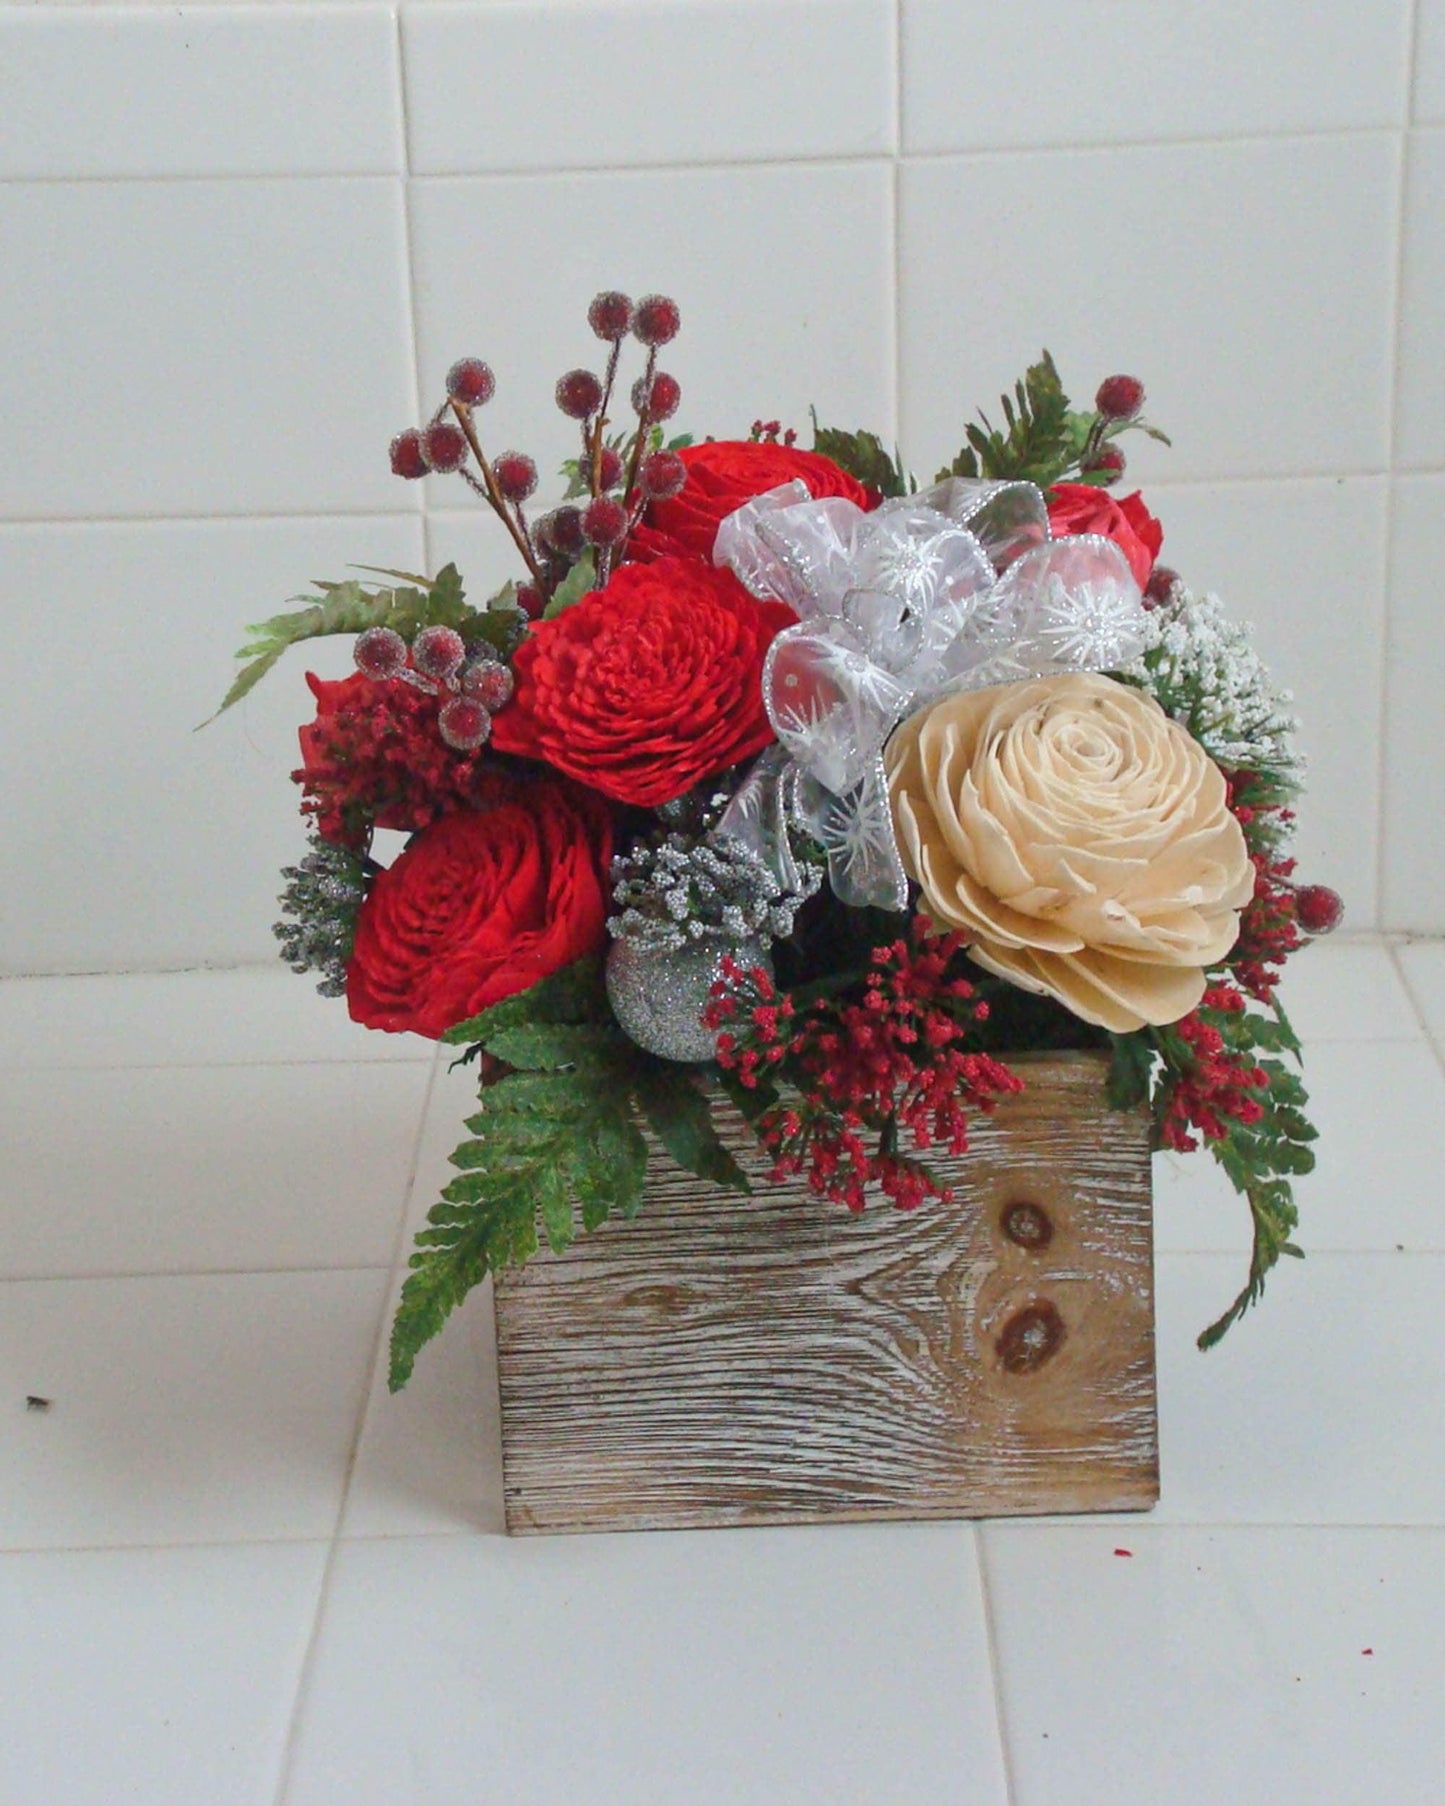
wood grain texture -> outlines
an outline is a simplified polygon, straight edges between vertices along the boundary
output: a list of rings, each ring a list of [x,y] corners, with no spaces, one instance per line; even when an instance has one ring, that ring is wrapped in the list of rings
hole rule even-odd
[[[707,1188],[655,1151],[642,1213],[498,1276],[495,1288],[508,1530],[519,1532],[708,1526],[862,1518],[974,1516],[1146,1508],[1158,1499],[1149,1137],[1143,1113],[1114,1113],[1104,1101],[1105,1055],[1071,1054],[1014,1059],[1027,1088],[975,1124],[969,1153],[937,1164],[957,1188],[954,1203],[901,1214],[883,1203],[857,1216],[811,1198],[799,1182],[772,1186],[742,1121],[718,1115],[724,1137],[761,1182],[751,1198]]]

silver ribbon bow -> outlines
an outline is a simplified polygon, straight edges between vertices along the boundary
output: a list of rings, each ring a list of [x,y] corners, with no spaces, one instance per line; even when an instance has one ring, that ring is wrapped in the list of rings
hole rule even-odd
[[[806,832],[825,849],[833,892],[845,903],[903,909],[909,894],[892,823],[882,752],[888,736],[906,715],[947,693],[1054,673],[1118,668],[1143,652],[1145,615],[1139,587],[1119,546],[1099,535],[1051,539],[1044,496],[1032,483],[948,479],[917,495],[890,501],[870,513],[841,498],[814,499],[800,480],[755,498],[721,522],[713,561],[730,567],[754,596],[782,600],[800,619],[772,642],[763,671],[764,701],[779,744],[760,756],[716,829],[759,852],[785,886],[794,868],[788,830]]]

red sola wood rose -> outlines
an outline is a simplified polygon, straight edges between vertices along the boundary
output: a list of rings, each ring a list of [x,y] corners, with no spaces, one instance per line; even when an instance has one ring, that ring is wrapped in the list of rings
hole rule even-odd
[[[452,1026],[604,946],[611,836],[610,813],[600,798],[562,782],[497,779],[487,783],[484,806],[447,814],[419,833],[389,868],[377,876],[360,912],[346,987],[350,1015],[365,1026],[438,1038]]]
[[[686,483],[677,495],[652,502],[629,542],[629,555],[646,558],[685,552],[710,560],[719,523],[752,498],[791,480],[802,479],[815,499],[838,495],[867,510],[876,506],[879,498],[826,456],[777,444],[729,441],[712,441],[683,448],[677,454],[686,469]]]
[[[1146,586],[1162,545],[1163,531],[1159,521],[1150,513],[1138,491],[1117,501],[1096,487],[1085,484],[1057,484],[1048,493],[1048,515],[1052,532],[1058,538],[1091,533],[1112,539],[1122,550],[1141,589]]]
[[[774,738],[760,692],[763,660],[774,636],[796,619],[782,603],[756,601],[730,573],[693,558],[671,557],[621,568],[606,585],[552,619],[539,622],[514,657],[516,689],[512,703],[496,717],[492,745],[500,751],[536,758],[623,803],[654,808],[759,751]]]

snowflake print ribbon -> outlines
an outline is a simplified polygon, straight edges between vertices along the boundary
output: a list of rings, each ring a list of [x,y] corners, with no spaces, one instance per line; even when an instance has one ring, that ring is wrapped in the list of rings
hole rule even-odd
[[[813,499],[800,480],[759,495],[721,522],[713,560],[730,568],[754,595],[788,603],[800,620],[773,641],[762,673],[765,704],[781,748],[764,755],[742,785],[717,829],[753,847],[782,879],[792,863],[789,827],[810,834],[826,850],[831,888],[844,903],[905,909],[909,892],[892,825],[882,754],[888,735],[904,717],[945,693],[1069,671],[1118,669],[1144,648],[1146,613],[1125,556],[1111,540],[1094,534],[1051,539],[1044,495],[1031,483],[947,480],[917,495],[888,501],[871,513],[842,498]]]

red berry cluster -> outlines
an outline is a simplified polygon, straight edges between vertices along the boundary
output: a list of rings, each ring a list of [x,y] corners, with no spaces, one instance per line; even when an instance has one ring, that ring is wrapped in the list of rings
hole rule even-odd
[[[426,428],[405,430],[390,443],[392,472],[412,481],[430,473],[459,474],[501,517],[526,565],[530,580],[518,593],[523,611],[535,618],[587,545],[596,553],[600,582],[649,501],[675,496],[686,481],[685,467],[673,453],[649,450],[655,427],[675,414],[682,395],[677,379],[656,367],[657,349],[671,342],[680,329],[680,309],[670,297],[653,294],[635,302],[616,290],[594,296],[587,315],[590,328],[609,348],[604,376],[581,367],[565,373],[555,386],[558,409],[581,425],[582,451],[578,469],[590,499],[579,507],[565,506],[531,525],[522,508],[538,487],[537,465],[527,454],[510,450],[489,461],[478,437],[474,415],[496,392],[491,368],[477,357],[463,358],[453,365],[446,380],[447,398]],[[632,386],[630,399],[636,420],[626,455],[603,440],[622,347],[629,334],[648,349],[645,370]]]
[[[1171,1092],[1159,1132],[1163,1145],[1180,1152],[1192,1152],[1199,1144],[1195,1130],[1210,1140],[1224,1140],[1232,1123],[1249,1125],[1260,1121],[1265,1107],[1257,1094],[1268,1089],[1269,1079],[1263,1068],[1228,1050],[1221,1030],[1200,1013],[1203,1009],[1237,1015],[1246,1009],[1245,996],[1230,984],[1217,984],[1206,990],[1200,1008],[1175,1024],[1172,1032],[1186,1044],[1190,1057],[1188,1069],[1179,1076]]]
[[[860,996],[852,1001],[818,999],[800,1009],[787,994],[779,995],[763,967],[746,971],[728,960],[705,1019],[719,1031],[718,1063],[750,1091],[765,1082],[786,1085],[795,1093],[764,1110],[754,1128],[774,1159],[774,1178],[805,1174],[810,1191],[858,1211],[864,1209],[866,1188],[874,1184],[900,1208],[912,1209],[928,1197],[950,1197],[924,1165],[898,1151],[899,1131],[907,1131],[915,1150],[961,1153],[967,1149],[968,1109],[990,1110],[999,1094],[1021,1090],[1023,1082],[990,1055],[967,1051],[964,1043],[989,1010],[965,978],[948,976],[963,945],[958,935],[936,936],[918,919],[907,937],[874,950]]]
[[[455,750],[470,751],[482,746],[490,736],[492,716],[512,697],[514,676],[506,665],[488,655],[471,656],[459,632],[442,624],[423,627],[409,647],[401,635],[389,627],[371,627],[359,635],[354,647],[354,659],[361,673],[378,684],[396,680],[434,697],[450,696],[438,707],[437,726],[442,738]]]
[[[766,422],[759,419],[753,422],[750,431],[750,439],[754,442],[774,444],[780,443],[786,447],[791,447],[796,443],[797,435],[796,430],[790,427],[784,432],[778,419]]]
[[[1095,414],[1079,456],[1078,466],[1080,474],[1101,487],[1111,487],[1124,475],[1127,465],[1125,454],[1114,441],[1117,435],[1132,426],[1144,424],[1140,418],[1145,398],[1144,384],[1134,375],[1116,374],[1105,379],[1099,386],[1095,399]]]

